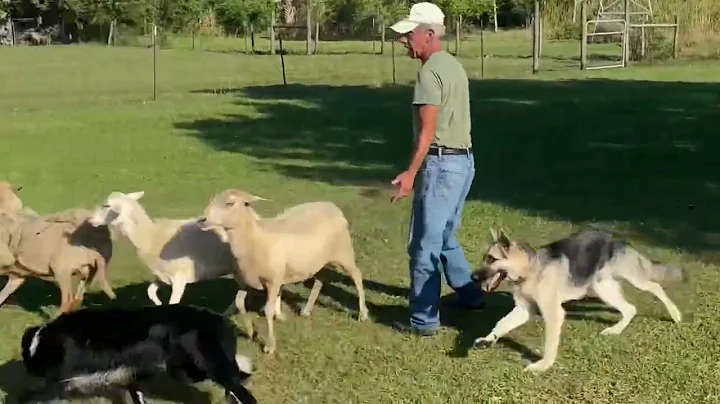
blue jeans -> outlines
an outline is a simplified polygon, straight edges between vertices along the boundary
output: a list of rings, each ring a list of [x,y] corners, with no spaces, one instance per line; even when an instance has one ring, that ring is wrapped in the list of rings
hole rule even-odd
[[[440,156],[428,155],[417,177],[410,226],[410,238],[408,248],[410,276],[411,280],[409,301],[410,305],[410,322],[413,327],[425,330],[437,329],[440,323],[439,310],[441,287],[441,263],[448,285],[456,292],[459,304],[473,306],[480,304],[484,298],[481,291],[471,280],[471,268],[456,237],[456,233],[460,226],[464,203],[470,189],[475,173],[474,159],[472,155],[445,155]]]

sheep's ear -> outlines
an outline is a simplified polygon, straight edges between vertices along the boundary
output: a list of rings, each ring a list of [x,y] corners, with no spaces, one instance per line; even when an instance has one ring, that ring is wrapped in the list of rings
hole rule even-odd
[[[128,197],[137,201],[138,200],[144,196],[144,191],[137,191],[139,192],[135,192],[129,193],[127,195]]]
[[[258,201],[267,201],[270,200],[259,196],[257,196],[250,194],[249,193],[247,202],[250,203],[252,203]]]

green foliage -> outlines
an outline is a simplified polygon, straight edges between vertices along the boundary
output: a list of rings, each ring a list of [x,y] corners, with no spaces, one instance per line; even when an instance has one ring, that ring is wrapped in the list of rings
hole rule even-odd
[[[247,24],[252,24],[257,28],[264,28],[270,25],[271,12],[276,3],[266,0],[216,0],[213,4],[218,20],[228,32],[235,32],[243,27]]]
[[[166,31],[181,32],[188,28],[194,30],[199,23],[201,17],[208,6],[207,0],[159,0],[157,4],[155,22]]]
[[[9,12],[10,4],[10,0],[0,0],[0,22],[3,22],[7,20]]]

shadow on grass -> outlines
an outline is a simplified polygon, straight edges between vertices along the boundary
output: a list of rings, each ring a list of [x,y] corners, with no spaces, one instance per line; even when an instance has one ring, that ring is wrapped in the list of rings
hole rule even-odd
[[[694,252],[708,252],[720,248],[720,216],[713,213],[720,202],[720,139],[717,135],[716,117],[720,111],[720,84],[710,83],[627,81],[598,79],[557,81],[523,80],[495,80],[471,81],[473,134],[477,173],[469,199],[488,201],[533,212],[553,219],[583,222],[623,222],[630,233],[654,244]],[[396,86],[385,87],[304,85],[277,86],[197,90],[201,93],[232,95],[238,104],[255,108],[256,115],[239,114],[179,123],[177,128],[219,150],[245,154],[258,160],[259,167],[293,177],[329,183],[383,187],[408,164],[411,148],[410,87]],[[711,259],[720,261],[716,253]]]

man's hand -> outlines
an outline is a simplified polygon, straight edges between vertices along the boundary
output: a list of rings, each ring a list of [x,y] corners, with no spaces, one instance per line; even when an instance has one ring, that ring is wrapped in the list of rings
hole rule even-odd
[[[391,183],[398,186],[398,192],[391,200],[392,203],[395,203],[404,198],[410,195],[413,189],[415,176],[415,173],[408,171],[404,171],[397,176]]]

